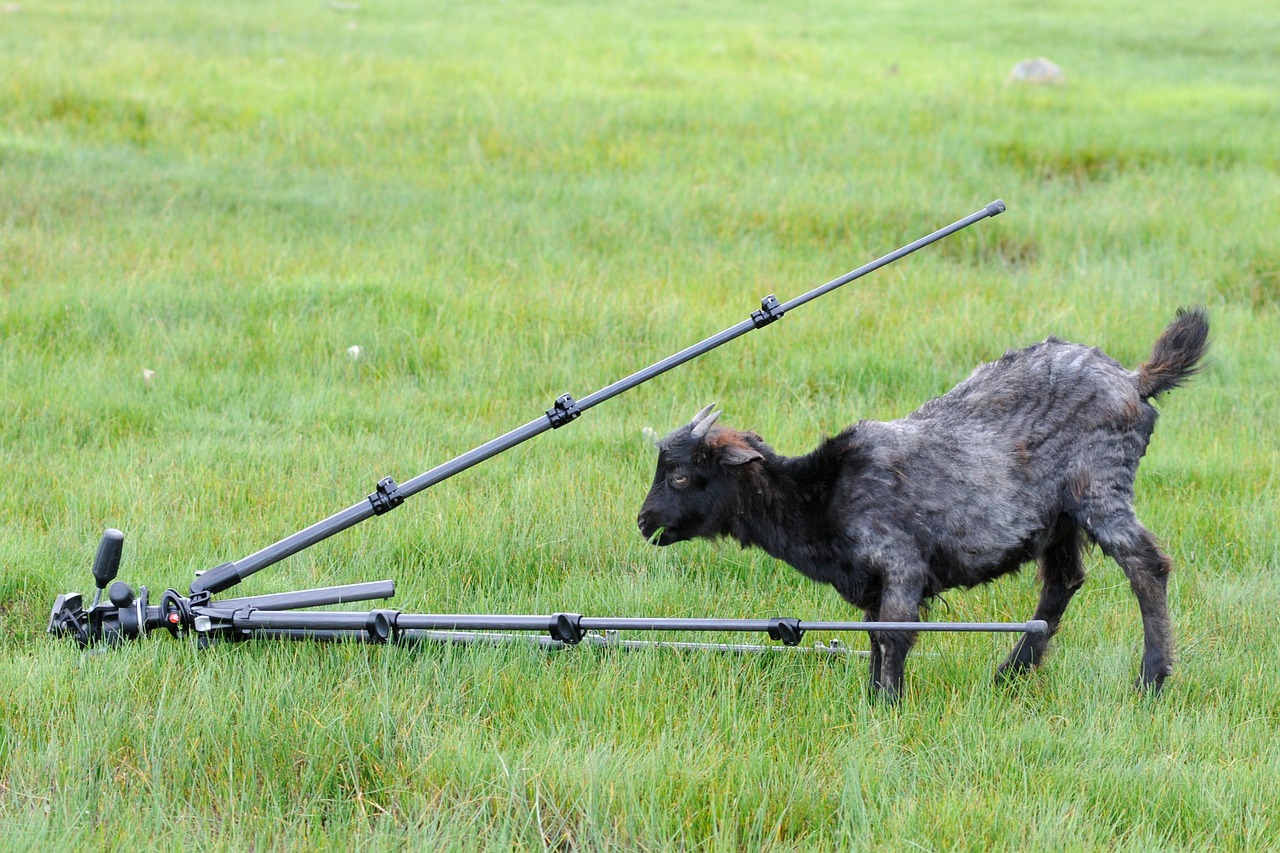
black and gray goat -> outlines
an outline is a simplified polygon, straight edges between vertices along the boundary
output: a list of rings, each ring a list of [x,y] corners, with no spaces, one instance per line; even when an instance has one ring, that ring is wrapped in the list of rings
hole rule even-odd
[[[916,621],[926,600],[946,590],[986,583],[1037,559],[1043,586],[1034,618],[1048,622],[1050,635],[1023,635],[998,670],[1003,677],[1037,666],[1072,596],[1085,580],[1080,551],[1087,536],[1122,567],[1138,600],[1146,636],[1139,688],[1158,690],[1172,669],[1172,639],[1167,607],[1167,581],[1172,563],[1137,519],[1132,506],[1134,479],[1158,417],[1151,401],[1193,375],[1208,346],[1208,321],[1202,310],[1182,310],[1156,341],[1151,360],[1132,372],[1097,349],[1051,338],[979,367],[966,381],[904,418],[888,422],[861,421],[802,457],[777,455],[758,435],[715,424],[714,404],[660,441],[656,476],[637,520],[642,535],[663,546],[693,538],[733,537],[744,547],[755,545],[816,581],[828,583],[872,621]],[[871,633],[872,685],[891,700],[901,693],[905,658],[916,640],[914,632]]]

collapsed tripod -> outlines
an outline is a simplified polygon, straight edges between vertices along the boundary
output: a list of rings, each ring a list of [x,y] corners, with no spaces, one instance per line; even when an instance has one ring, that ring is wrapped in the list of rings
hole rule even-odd
[[[169,588],[153,606],[145,585],[137,590],[116,579],[125,538],[119,530],[106,530],[92,566],[96,589],[92,605],[85,611],[81,594],[69,593],[56,597],[46,630],[54,636],[71,636],[82,646],[137,638],[163,627],[176,637],[193,631],[201,642],[259,636],[322,639],[352,639],[370,642],[419,640],[486,641],[509,637],[485,632],[540,632],[543,645],[558,647],[584,642],[631,647],[638,643],[618,641],[613,633],[621,630],[666,631],[761,632],[789,647],[797,647],[805,631],[987,631],[1046,633],[1044,621],[1022,623],[806,622],[792,618],[752,619],[610,618],[563,612],[546,615],[449,615],[407,614],[395,610],[296,612],[307,608],[393,597],[395,584],[390,580],[213,601],[213,595],[225,591],[251,575],[356,524],[396,508],[413,495],[548,430],[566,426],[586,410],[744,334],[772,323],[793,309],[979,221],[1005,211],[1004,202],[997,200],[975,213],[785,303],[767,295],[750,318],[579,400],[563,393],[542,416],[399,485],[390,477],[381,480],[367,499],[245,557],[198,574],[185,596]],[[742,652],[777,647],[716,645],[712,647]],[[818,648],[838,651],[835,644]]]

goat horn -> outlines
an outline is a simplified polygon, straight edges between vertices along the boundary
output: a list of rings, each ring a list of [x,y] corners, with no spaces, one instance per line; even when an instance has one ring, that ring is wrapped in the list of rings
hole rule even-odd
[[[701,439],[705,437],[711,427],[722,413],[715,411],[696,423],[691,432],[691,436],[696,439]]]
[[[698,412],[693,418],[690,425],[695,427],[709,415],[710,415],[715,408],[716,404],[715,401]]]

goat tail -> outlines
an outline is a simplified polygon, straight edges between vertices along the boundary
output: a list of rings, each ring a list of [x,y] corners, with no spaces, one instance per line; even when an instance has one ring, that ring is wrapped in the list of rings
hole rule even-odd
[[[1154,398],[1181,385],[1201,369],[1200,363],[1208,348],[1209,323],[1205,312],[1201,307],[1179,309],[1175,318],[1156,341],[1150,360],[1139,367],[1137,373],[1138,391],[1143,400]]]

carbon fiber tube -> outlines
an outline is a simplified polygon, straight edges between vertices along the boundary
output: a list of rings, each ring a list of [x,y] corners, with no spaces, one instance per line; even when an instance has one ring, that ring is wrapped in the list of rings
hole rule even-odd
[[[771,633],[777,630],[779,623],[790,623],[799,632],[819,631],[834,632],[991,632],[1048,634],[1048,624],[1042,620],[1013,623],[820,621],[805,621],[783,618],[759,619],[702,618],[589,617],[566,613],[538,615],[492,614],[410,614],[393,611],[343,612],[286,612],[245,609],[232,611],[223,601],[213,606],[198,608],[202,613],[231,624],[238,629],[331,630],[361,630],[375,614],[385,614],[393,631],[526,631],[547,632],[567,623],[580,632],[597,631],[665,631]]]
[[[248,608],[272,611],[288,610],[377,599],[388,599],[394,597],[395,591],[394,580],[378,581],[232,599],[220,599],[215,606],[220,609],[233,611]]]

